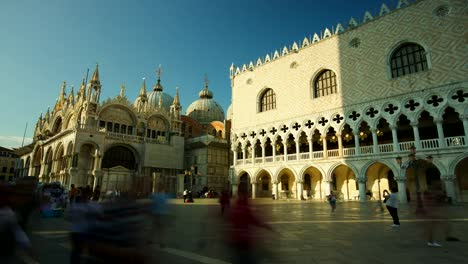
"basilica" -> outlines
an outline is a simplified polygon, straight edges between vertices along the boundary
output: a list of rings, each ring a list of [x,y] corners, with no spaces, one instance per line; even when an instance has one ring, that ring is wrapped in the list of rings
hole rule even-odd
[[[157,82],[149,93],[146,87],[146,80],[143,80],[138,97],[132,102],[126,97],[124,84],[120,87],[120,92],[115,97],[101,100],[101,85],[98,65],[89,81],[84,79],[75,95],[73,86],[67,95],[65,81],[61,87],[59,97],[53,109],[48,109],[44,116],[40,116],[35,127],[33,143],[16,151],[21,157],[19,169],[21,175],[37,176],[40,182],[59,182],[69,188],[73,184],[77,186],[100,186],[101,191],[125,191],[134,190],[142,194],[158,191],[164,191],[171,194],[181,194],[186,187],[195,191],[208,188],[220,191],[227,185],[229,164],[228,157],[230,137],[224,126],[230,123],[225,120],[223,108],[213,99],[213,93],[209,90],[207,80],[199,95],[199,99],[191,104],[184,116],[183,114],[178,91],[172,96],[164,92],[159,68]]]
[[[231,65],[232,104],[228,111],[232,123],[231,138],[231,150],[233,154],[233,164],[231,171],[232,192],[247,191],[252,198],[267,197],[322,200],[332,192],[341,200],[380,200],[384,190],[397,190],[401,202],[414,200],[417,194],[434,187],[443,191],[450,200],[468,201],[468,78],[466,35],[466,14],[468,8],[464,0],[430,0],[412,1],[400,0],[393,10],[383,3],[378,13],[363,12],[363,19],[351,18],[348,22],[331,27],[242,66]]]

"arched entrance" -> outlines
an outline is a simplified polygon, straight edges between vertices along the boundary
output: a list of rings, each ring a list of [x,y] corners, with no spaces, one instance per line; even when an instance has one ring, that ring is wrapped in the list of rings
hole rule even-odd
[[[416,201],[417,186],[419,185],[419,192],[423,193],[428,190],[428,185],[434,190],[444,190],[445,188],[442,184],[440,177],[440,172],[438,168],[433,164],[421,159],[417,159],[414,163],[414,165],[410,165],[406,170],[406,182],[408,201]]]
[[[36,150],[34,156],[33,154],[32,171],[31,175],[39,178],[42,162],[42,148],[40,147],[39,146]],[[38,180],[41,181],[41,179]]]
[[[238,191],[239,195],[246,195],[250,196],[251,192],[251,190],[250,177],[248,173],[245,172],[240,176],[239,181]]]
[[[337,199],[342,200],[349,200],[353,199],[358,196],[358,189],[357,184],[356,177],[352,169],[345,165],[341,164],[333,170],[331,178],[330,186],[330,190],[336,195]]]
[[[393,190],[398,191],[396,182],[394,179],[394,175],[392,171],[386,164],[380,162],[376,162],[367,169],[366,174],[367,181],[366,182],[366,195],[368,199],[375,200],[379,201],[384,199],[383,194],[384,190],[390,191],[394,188]]]
[[[281,198],[296,198],[298,197],[296,191],[296,182],[294,173],[291,170],[287,169],[282,169],[278,175],[278,196]]]
[[[270,198],[272,194],[272,178],[270,174],[267,171],[263,170],[257,175],[256,182],[256,197],[261,198]]]
[[[305,198],[310,199],[320,200],[324,198],[327,194],[324,193],[324,189],[322,187],[322,182],[323,178],[322,174],[317,168],[313,167],[310,167],[305,170],[303,178],[303,194]]]
[[[136,169],[137,169],[135,156],[132,150],[126,146],[122,146],[114,146],[108,149],[104,154],[102,165],[103,176],[102,181],[99,185],[101,185],[101,190],[105,191],[110,190],[128,191],[132,190],[134,183],[134,177]]]
[[[468,201],[468,157],[467,157],[458,162],[458,163],[455,168],[455,172],[456,180],[455,184],[457,188],[459,200],[463,201],[464,202]]]

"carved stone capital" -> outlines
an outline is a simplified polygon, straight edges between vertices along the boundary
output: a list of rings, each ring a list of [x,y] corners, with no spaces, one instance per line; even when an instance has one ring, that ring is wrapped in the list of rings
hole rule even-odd
[[[402,176],[398,176],[394,177],[394,180],[398,182],[405,182],[406,181],[406,177]]]
[[[454,181],[456,180],[456,176],[452,175],[443,175],[445,176],[441,176],[441,180],[446,181]]]
[[[359,182],[357,183],[366,183],[367,182],[367,178],[358,177],[356,180]]]

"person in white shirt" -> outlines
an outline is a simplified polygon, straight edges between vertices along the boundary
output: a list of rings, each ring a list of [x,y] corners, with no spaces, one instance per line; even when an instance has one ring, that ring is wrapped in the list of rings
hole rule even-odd
[[[398,197],[397,192],[395,189],[391,189],[392,193],[390,193],[386,190],[383,191],[384,195],[386,207],[392,217],[393,221],[392,227],[399,227],[400,225],[397,207],[398,209]]]

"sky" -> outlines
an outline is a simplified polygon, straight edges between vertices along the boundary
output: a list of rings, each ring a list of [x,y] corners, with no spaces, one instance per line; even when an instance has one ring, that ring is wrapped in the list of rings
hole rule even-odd
[[[302,39],[341,23],[345,26],[352,16],[360,23],[366,10],[376,17],[382,3],[395,7],[397,0],[333,0],[323,1],[301,0],[133,0],[51,0],[47,1],[31,0],[1,0],[0,5],[0,73],[0,147],[20,147],[27,122],[25,143],[30,143],[39,114],[46,112],[49,105],[53,109],[63,81],[67,82],[67,96],[73,84],[76,92],[88,69],[91,75],[98,62],[102,87],[101,100],[118,95],[123,82],[126,87],[126,94],[132,103],[136,99],[144,76],[149,92],[157,81],[156,70],[160,64],[163,71],[161,79],[165,92],[173,96],[178,85],[184,114],[190,103],[198,99],[198,92],[204,87],[205,73],[209,80],[209,88],[214,94],[214,99],[226,110],[230,104],[231,96],[229,69],[231,63],[241,66],[282,48],[295,42],[302,43]]]

